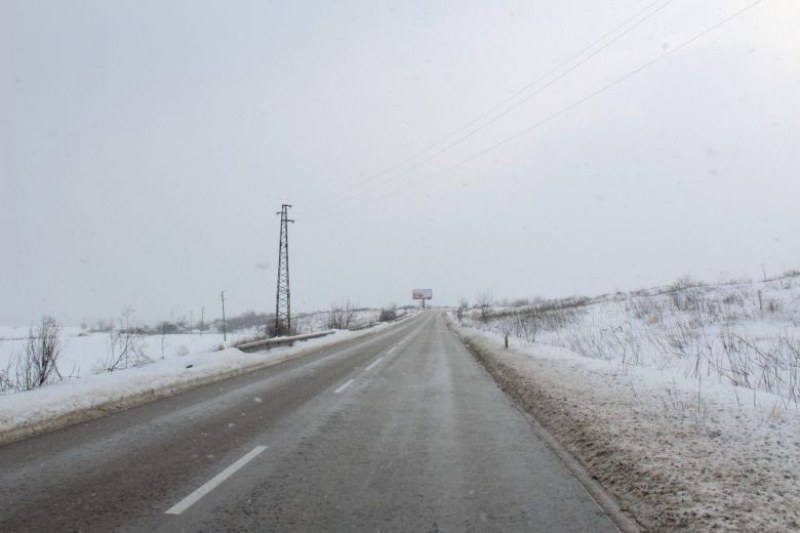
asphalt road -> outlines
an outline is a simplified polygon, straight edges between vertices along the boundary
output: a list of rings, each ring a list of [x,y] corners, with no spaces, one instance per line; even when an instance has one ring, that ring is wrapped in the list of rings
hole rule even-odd
[[[130,531],[339,531],[617,531],[616,527],[475,360],[446,327],[444,317],[430,311],[395,328],[277,366],[0,448],[0,532]]]

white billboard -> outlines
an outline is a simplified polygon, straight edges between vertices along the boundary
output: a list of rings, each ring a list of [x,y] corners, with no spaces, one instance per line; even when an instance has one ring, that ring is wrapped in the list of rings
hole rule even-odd
[[[412,300],[432,300],[432,293],[433,293],[432,289],[413,289],[412,292]]]

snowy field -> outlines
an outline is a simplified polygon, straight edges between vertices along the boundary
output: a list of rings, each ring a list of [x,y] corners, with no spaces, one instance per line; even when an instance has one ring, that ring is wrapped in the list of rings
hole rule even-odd
[[[118,365],[126,368],[143,367],[167,359],[181,358],[190,354],[203,353],[234,346],[240,342],[262,337],[262,328],[251,328],[228,332],[226,343],[221,332],[213,331],[167,334],[138,334],[123,338],[118,334],[119,324],[115,331],[93,332],[77,326],[57,325],[59,350],[56,375],[49,382],[61,381],[57,375],[66,380],[82,379],[88,376],[107,372],[123,350],[127,349],[130,354],[128,361]],[[24,356],[31,328],[35,331],[39,324],[34,323],[29,326],[0,326],[0,393],[16,392],[18,367]],[[297,334],[329,330],[330,313],[326,311],[299,315],[292,323]],[[353,310],[346,322],[350,328],[377,322],[380,311],[371,309]],[[132,323],[130,328],[134,329],[141,324]]]
[[[109,332],[85,332],[78,326],[59,326],[59,335],[61,352],[58,358],[58,371],[66,379],[82,378],[98,373],[102,373],[111,351],[112,340]],[[194,353],[211,351],[223,347],[223,334],[217,333],[205,332],[201,335],[196,334],[141,335],[136,339],[143,363],[179,357]],[[0,327],[0,371],[6,371],[12,378],[15,372],[15,365],[19,358],[23,356],[28,339],[29,327]],[[228,346],[243,338],[254,335],[256,331],[246,330],[228,336]]]
[[[800,275],[793,273],[767,282],[744,282],[705,286],[683,279],[668,287],[592,298],[543,302],[515,307],[460,310],[462,331],[485,356],[484,360],[507,390],[528,407],[641,522],[652,531],[797,531],[800,527],[800,413],[798,393],[800,363]],[[509,335],[510,350],[503,350],[504,336]]]
[[[255,353],[243,353],[234,347],[238,342],[255,338],[259,333],[257,329],[243,330],[228,334],[226,343],[221,333],[148,335],[132,335],[127,337],[117,332],[87,332],[78,327],[57,326],[60,352],[57,361],[57,369],[43,386],[28,390],[20,390],[18,375],[28,342],[29,327],[0,327],[0,377],[6,381],[0,395],[0,442],[49,427],[62,425],[174,393],[187,388],[275,363],[317,348],[369,333],[388,325],[380,324],[373,328],[356,331],[337,331],[331,335]],[[298,330],[303,333],[324,330],[326,313],[306,315],[298,320]],[[362,311],[354,315],[353,325],[371,323],[378,313],[374,311]],[[124,353],[126,358],[109,371]]]

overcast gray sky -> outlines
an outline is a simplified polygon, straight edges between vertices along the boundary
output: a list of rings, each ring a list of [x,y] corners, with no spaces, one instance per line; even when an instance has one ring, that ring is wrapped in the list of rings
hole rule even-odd
[[[293,304],[295,311],[321,309],[346,297],[365,306],[409,303],[411,288],[434,288],[434,304],[452,304],[486,289],[499,298],[593,294],[663,284],[685,274],[709,281],[800,268],[800,1],[765,0],[705,34],[754,0],[348,1],[138,1],[3,0],[0,4],[0,322],[26,322],[48,312],[67,322],[113,316],[128,304],[145,320],[182,316],[205,305],[208,318],[219,314],[218,293],[226,288],[231,312],[274,310],[279,205],[290,202],[296,223],[290,229]]]

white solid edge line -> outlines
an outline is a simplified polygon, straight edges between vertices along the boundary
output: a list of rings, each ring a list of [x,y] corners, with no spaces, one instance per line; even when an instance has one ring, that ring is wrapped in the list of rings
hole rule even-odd
[[[370,370],[382,361],[383,357],[380,357],[377,359],[367,367],[366,367],[365,371],[369,371]]]
[[[354,379],[350,379],[334,391],[335,394],[338,394],[345,390],[348,387],[354,382]]]
[[[267,446],[258,446],[200,487],[178,503],[165,512],[165,514],[177,515],[181,514],[199,500],[206,495],[260,454],[267,449]]]

